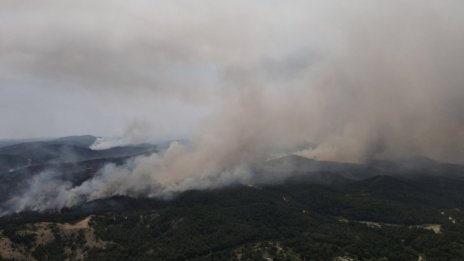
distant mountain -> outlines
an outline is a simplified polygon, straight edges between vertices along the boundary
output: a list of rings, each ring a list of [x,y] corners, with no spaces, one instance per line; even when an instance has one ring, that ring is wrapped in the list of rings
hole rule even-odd
[[[142,154],[156,152],[157,146],[150,144],[144,144],[119,147],[115,147],[103,150],[93,150],[89,148],[98,138],[94,136],[86,135],[84,136],[73,136],[44,141],[25,142],[8,146],[0,147],[0,173],[5,172],[10,172],[36,165],[53,164],[59,164],[109,158],[122,157],[128,157]]]
[[[4,139],[0,140],[0,148],[3,147],[17,144],[22,143],[31,142],[44,141],[49,139],[39,138],[35,138],[33,139]]]
[[[55,139],[51,141],[48,142],[50,143],[61,144],[65,144],[75,146],[84,147],[89,148],[98,138],[98,137],[90,135],[82,135],[78,136],[69,136]]]

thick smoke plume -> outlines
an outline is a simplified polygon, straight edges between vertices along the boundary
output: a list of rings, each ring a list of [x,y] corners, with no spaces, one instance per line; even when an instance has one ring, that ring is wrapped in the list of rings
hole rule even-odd
[[[61,183],[44,191],[46,172],[31,182],[30,188],[20,199],[13,210],[59,208],[115,195],[166,197],[185,190],[213,188],[235,183],[246,183],[254,179],[250,166],[289,151],[314,159],[354,162],[421,155],[442,161],[460,163],[464,162],[464,29],[464,2],[455,0],[431,1],[425,0],[357,0],[352,1],[207,1],[201,4],[185,1],[160,2],[158,7],[167,9],[158,16],[147,16],[143,9],[132,10],[147,19],[144,29],[109,34],[117,44],[112,50],[121,55],[107,60],[109,66],[87,67],[100,55],[113,57],[113,53],[105,49],[109,44],[99,39],[91,49],[84,43],[77,43],[80,53],[94,57],[78,59],[63,67],[69,59],[67,46],[53,46],[56,55],[27,60],[32,62],[20,63],[14,56],[10,61],[12,65],[21,66],[22,71],[43,77],[62,77],[105,92],[114,87],[120,91],[134,88],[135,92],[151,93],[153,84],[166,97],[182,97],[211,104],[212,113],[193,134],[189,144],[174,143],[164,152],[132,160],[123,166],[108,165],[91,179],[76,187]],[[303,143],[316,144],[312,149],[295,151]],[[44,193],[50,197],[37,198]],[[133,22],[126,22],[130,29]]]

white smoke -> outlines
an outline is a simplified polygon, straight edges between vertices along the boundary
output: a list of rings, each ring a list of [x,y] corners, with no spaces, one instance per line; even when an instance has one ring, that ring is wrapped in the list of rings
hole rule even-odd
[[[97,46],[104,49],[114,40],[116,53],[91,49],[92,60],[76,60],[77,64],[62,67],[69,50],[60,45],[50,48],[58,54],[44,57],[32,50],[29,41],[24,47],[34,58],[23,64],[15,54],[9,61],[12,66],[22,66],[23,71],[43,77],[63,77],[105,91],[115,86],[120,92],[126,89],[145,94],[152,87],[166,95],[184,95],[196,101],[213,102],[214,114],[196,131],[190,145],[174,143],[164,152],[136,159],[123,166],[108,165],[91,179],[76,187],[60,183],[53,191],[55,198],[42,201],[36,197],[40,182],[32,184],[29,192],[23,195],[16,210],[58,208],[116,195],[164,197],[187,190],[212,188],[251,180],[250,164],[267,160],[278,152],[290,150],[307,141],[317,145],[314,149],[300,151],[296,154],[318,159],[359,162],[375,158],[385,158],[421,155],[448,162],[464,162],[464,73],[464,3],[456,0],[433,1],[429,0],[370,0],[334,1],[207,1],[202,4],[185,1],[161,1],[157,4],[165,9],[149,16],[146,10],[131,8],[134,21],[126,21],[128,27],[137,29],[120,32],[107,32],[111,37],[98,42]],[[87,57],[90,49],[78,42],[78,50]],[[107,64],[91,65],[101,54]],[[146,19],[136,20],[137,14]],[[105,6],[108,1],[98,1]],[[119,2],[117,6],[130,5]],[[149,65],[151,70],[142,70]]]

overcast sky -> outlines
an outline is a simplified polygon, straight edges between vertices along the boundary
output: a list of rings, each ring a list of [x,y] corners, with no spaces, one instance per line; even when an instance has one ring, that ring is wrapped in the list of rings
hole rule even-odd
[[[156,138],[169,138],[187,135],[211,113],[232,88],[240,88],[242,81],[256,81],[260,78],[287,79],[316,59],[310,49],[318,42],[318,33],[311,30],[311,21],[319,20],[308,15],[312,7],[317,8],[319,1],[309,4],[304,1],[248,1],[147,1],[99,0],[85,1],[54,0],[32,1],[0,0],[0,115],[1,123],[0,138],[50,137],[76,134],[121,135],[142,124]]]

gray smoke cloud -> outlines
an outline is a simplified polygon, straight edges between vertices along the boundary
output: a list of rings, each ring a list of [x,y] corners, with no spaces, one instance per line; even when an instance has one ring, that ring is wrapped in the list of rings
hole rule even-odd
[[[61,183],[48,191],[54,195],[38,202],[37,192],[43,193],[41,178],[37,179],[16,205],[15,210],[59,208],[115,195],[165,197],[190,189],[205,189],[254,180],[250,165],[267,160],[284,151],[288,151],[307,141],[318,146],[294,153],[316,159],[355,162],[422,155],[442,161],[464,163],[464,31],[464,3],[456,0],[433,1],[429,0],[283,1],[206,1],[199,3],[188,1],[100,1],[88,5],[67,1],[50,1],[47,6],[16,1],[2,1],[10,7],[2,9],[2,18],[11,24],[0,23],[0,34],[4,40],[0,47],[2,58],[0,72],[25,77],[70,82],[100,94],[114,92],[157,99],[173,99],[195,104],[207,104],[211,112],[193,130],[190,144],[173,143],[165,152],[135,159],[122,166],[108,165],[91,179],[76,187]],[[39,31],[26,31],[18,35],[12,26],[18,23],[43,23]],[[19,10],[24,20],[8,17]]]

